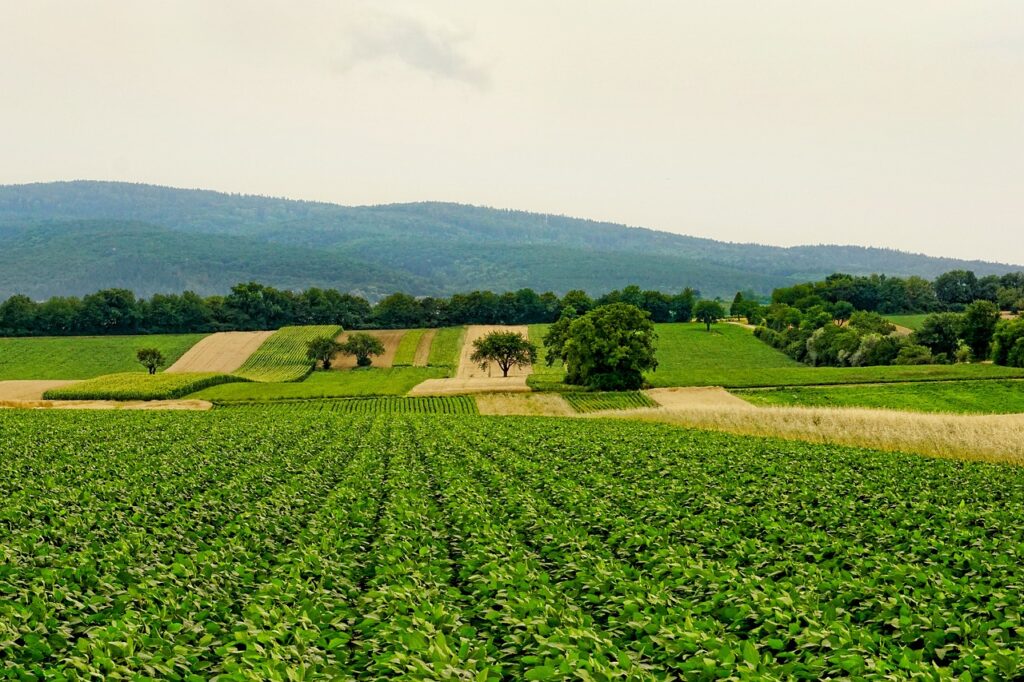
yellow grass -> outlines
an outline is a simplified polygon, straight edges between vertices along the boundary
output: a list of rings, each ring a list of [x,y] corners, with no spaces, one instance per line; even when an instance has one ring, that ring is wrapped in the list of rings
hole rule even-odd
[[[909,452],[933,456],[1024,464],[1024,414],[1008,415],[972,415],[926,414],[886,410],[839,408],[756,407],[730,406],[663,408],[627,411],[607,416],[646,420],[741,434],[777,437],[814,442],[841,444],[884,450]]]
[[[558,393],[489,393],[477,395],[476,400],[479,413],[485,415],[557,416],[576,416],[576,412]]]

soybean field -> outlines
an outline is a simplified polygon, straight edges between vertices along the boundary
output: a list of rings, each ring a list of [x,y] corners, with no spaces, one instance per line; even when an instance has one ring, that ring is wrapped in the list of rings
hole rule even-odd
[[[469,416],[341,414],[294,408],[287,419],[268,419],[264,409],[239,407],[202,414],[162,413],[0,412],[0,676],[22,679],[384,679],[554,680],[785,679],[1010,679],[1024,675],[1020,517],[1024,516],[1024,469],[706,432],[624,421]]]

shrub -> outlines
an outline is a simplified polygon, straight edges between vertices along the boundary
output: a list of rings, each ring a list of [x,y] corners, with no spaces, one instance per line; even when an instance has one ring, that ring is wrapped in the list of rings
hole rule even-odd
[[[898,365],[924,365],[933,363],[930,349],[925,346],[917,344],[908,344],[900,350],[893,364]]]

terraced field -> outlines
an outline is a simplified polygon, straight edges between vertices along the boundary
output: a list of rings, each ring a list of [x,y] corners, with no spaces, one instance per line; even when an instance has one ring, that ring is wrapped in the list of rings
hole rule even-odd
[[[211,679],[702,679],[1015,679],[1024,675],[1019,519],[1024,515],[1024,469],[700,432],[623,421],[396,415],[343,415],[296,409],[285,419],[268,419],[266,409],[235,408],[203,414],[0,412],[0,553],[0,668],[11,677]]]

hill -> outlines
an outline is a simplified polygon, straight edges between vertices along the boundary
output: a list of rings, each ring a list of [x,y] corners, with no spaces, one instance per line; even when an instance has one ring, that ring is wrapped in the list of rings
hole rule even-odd
[[[690,285],[710,296],[729,296],[740,288],[766,293],[776,287],[822,277],[836,271],[932,277],[952,269],[965,268],[980,274],[1002,274],[1019,266],[933,257],[884,249],[825,245],[787,248],[724,242],[590,220],[444,203],[419,203],[360,207],[113,182],[80,181],[0,186],[0,298],[19,292],[36,297],[85,293],[109,286],[127,286],[140,294],[191,289],[203,294],[223,293],[235,281],[254,279],[277,287],[329,286],[374,298],[399,289],[420,295],[442,295],[475,289],[510,290],[525,287],[561,293],[575,287],[597,293],[635,283],[643,287],[674,291]]]

